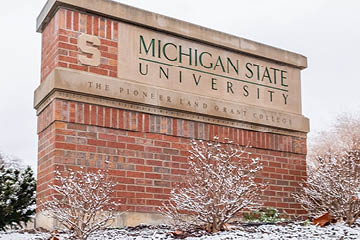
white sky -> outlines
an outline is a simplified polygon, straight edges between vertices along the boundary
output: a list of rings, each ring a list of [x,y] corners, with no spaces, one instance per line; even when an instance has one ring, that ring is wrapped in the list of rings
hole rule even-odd
[[[354,0],[239,0],[224,0],[220,1],[196,0],[117,0],[123,3],[242,37],[305,55],[308,59],[308,68],[302,71],[302,82],[303,114],[310,119],[311,131],[310,136],[316,131],[324,130],[328,127],[339,113],[346,112],[359,113],[360,103],[360,73],[360,1]],[[26,164],[36,167],[37,151],[36,116],[33,106],[33,92],[40,83],[40,65],[41,35],[35,31],[35,20],[47,0],[18,0],[16,1],[5,1],[1,3],[0,24],[1,33],[0,42],[0,68],[1,72],[0,85],[0,151],[22,158]]]

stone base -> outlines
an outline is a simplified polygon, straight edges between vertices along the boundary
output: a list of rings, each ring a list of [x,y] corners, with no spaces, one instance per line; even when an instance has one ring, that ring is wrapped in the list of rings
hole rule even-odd
[[[116,220],[112,223],[111,227],[115,228],[129,226],[136,226],[141,224],[152,225],[157,225],[164,224],[168,221],[163,215],[156,213],[151,213],[129,212],[125,212],[116,217]],[[38,212],[36,216],[34,223],[35,228],[43,228],[52,231],[56,229],[63,229],[63,226],[56,220],[46,215],[45,212]]]
[[[151,213],[131,212],[126,212],[117,217],[114,223],[114,227],[131,226],[136,226],[142,224],[153,225],[157,225],[164,224],[167,222],[167,218],[160,214],[156,213]]]
[[[54,219],[46,215],[45,212],[38,212],[36,215],[34,223],[35,228],[43,228],[47,230],[52,231],[58,228],[59,227],[59,223]]]

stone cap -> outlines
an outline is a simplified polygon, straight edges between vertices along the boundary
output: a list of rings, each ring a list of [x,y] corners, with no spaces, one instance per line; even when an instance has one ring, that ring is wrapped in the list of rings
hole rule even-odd
[[[48,0],[37,19],[37,32],[42,32],[60,7],[74,9],[85,12],[98,15],[112,19],[129,23],[149,28],[204,43],[233,51],[247,54],[258,57],[267,59],[292,66],[301,69],[307,68],[307,58],[302,55],[270,46],[250,40],[207,28],[197,25],[158,14],[133,7],[109,0]]]

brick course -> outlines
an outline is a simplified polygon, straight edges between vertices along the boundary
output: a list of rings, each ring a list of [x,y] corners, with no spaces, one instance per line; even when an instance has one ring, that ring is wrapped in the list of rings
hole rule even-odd
[[[304,212],[291,196],[291,192],[298,191],[298,184],[306,175],[306,139],[298,137],[252,131],[210,124],[198,123],[191,121],[147,114],[106,107],[56,99],[39,115],[38,126],[39,139],[38,194],[40,200],[49,194],[48,185],[54,178],[53,170],[84,166],[91,169],[105,167],[105,160],[110,161],[111,176],[119,183],[117,187],[115,197],[120,199],[126,209],[133,211],[154,212],[164,199],[167,199],[172,187],[185,174],[188,167],[186,163],[191,138],[210,140],[217,134],[221,139],[228,138],[233,139],[235,143],[242,145],[251,145],[252,157],[259,157],[264,168],[257,181],[267,183],[269,187],[262,198],[265,206],[271,206],[284,210],[289,214],[303,214]],[[95,118],[89,121],[95,111]]]

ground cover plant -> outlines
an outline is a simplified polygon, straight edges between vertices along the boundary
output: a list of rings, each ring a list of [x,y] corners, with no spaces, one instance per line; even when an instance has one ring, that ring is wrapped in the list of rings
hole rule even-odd
[[[279,211],[275,208],[262,208],[262,209],[254,211],[252,211],[248,213],[244,213],[243,216],[244,221],[249,222],[269,223],[283,222],[286,219],[281,217]]]

